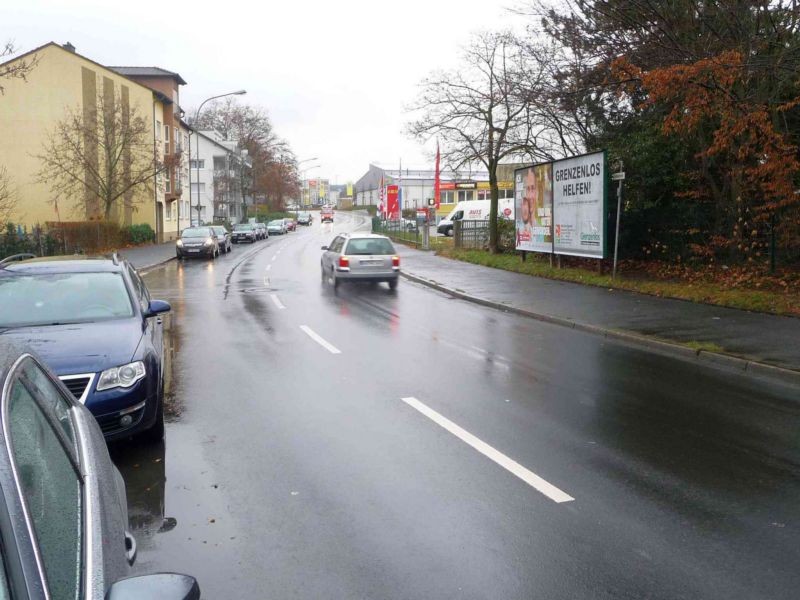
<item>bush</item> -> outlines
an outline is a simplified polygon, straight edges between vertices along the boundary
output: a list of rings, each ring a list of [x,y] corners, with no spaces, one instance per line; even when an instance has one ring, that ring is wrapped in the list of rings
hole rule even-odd
[[[498,249],[503,252],[514,252],[516,247],[516,228],[515,221],[510,219],[498,219]]]
[[[132,225],[124,228],[124,232],[127,238],[128,243],[135,245],[139,245],[147,243],[153,243],[155,240],[155,232],[149,224],[144,223],[142,224]]]
[[[0,260],[11,255],[29,253],[39,256],[50,256],[61,253],[64,249],[60,241],[50,233],[45,231],[39,226],[34,227],[30,232],[11,223],[6,223],[5,228],[0,233]]]

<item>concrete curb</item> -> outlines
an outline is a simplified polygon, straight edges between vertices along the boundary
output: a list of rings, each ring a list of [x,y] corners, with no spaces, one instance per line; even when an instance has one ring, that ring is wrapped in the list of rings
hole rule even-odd
[[[402,270],[401,275],[406,279],[469,302],[510,313],[608,338],[622,341],[661,352],[709,363],[755,376],[767,378],[789,385],[800,385],[800,371],[771,365],[764,363],[731,355],[703,350],[698,351],[678,343],[659,339],[630,332],[615,330],[574,321],[528,310],[477,297],[445,286],[436,282]]]
[[[151,271],[161,267],[174,260],[176,260],[177,256],[171,256],[171,257],[156,263],[142,267],[135,268],[138,272],[142,275],[146,274]],[[124,257],[124,253],[120,255]]]

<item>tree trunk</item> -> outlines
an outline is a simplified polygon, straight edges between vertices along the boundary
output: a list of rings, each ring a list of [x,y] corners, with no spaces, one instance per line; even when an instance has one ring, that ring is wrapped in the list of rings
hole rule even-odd
[[[497,162],[491,161],[489,165],[490,201],[489,232],[489,251],[493,254],[499,253],[498,234],[498,215],[499,195],[497,175]]]

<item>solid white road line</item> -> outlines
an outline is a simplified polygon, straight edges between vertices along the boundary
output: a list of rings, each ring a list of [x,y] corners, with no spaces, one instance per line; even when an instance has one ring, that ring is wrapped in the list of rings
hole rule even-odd
[[[341,354],[341,351],[320,336],[309,327],[305,325],[299,326],[308,336],[319,344],[333,354]]]
[[[277,308],[282,310],[286,308],[281,302],[277,295],[275,294],[270,294],[271,298],[273,302],[276,306]]]
[[[271,270],[272,265],[267,265],[265,269],[267,272]]]
[[[527,483],[541,493],[557,503],[572,502],[574,498],[559,489],[515,461],[492,447],[413,397],[401,398],[406,403],[496,463]]]

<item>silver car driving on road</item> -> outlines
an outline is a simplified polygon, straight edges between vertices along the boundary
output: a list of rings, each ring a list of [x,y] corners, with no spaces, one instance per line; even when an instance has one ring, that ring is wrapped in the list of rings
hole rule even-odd
[[[400,271],[400,259],[388,237],[374,234],[344,233],[335,237],[329,246],[322,246],[321,273],[323,283],[331,283],[336,290],[342,282],[362,281],[371,282],[387,282],[391,290],[397,289]]]

